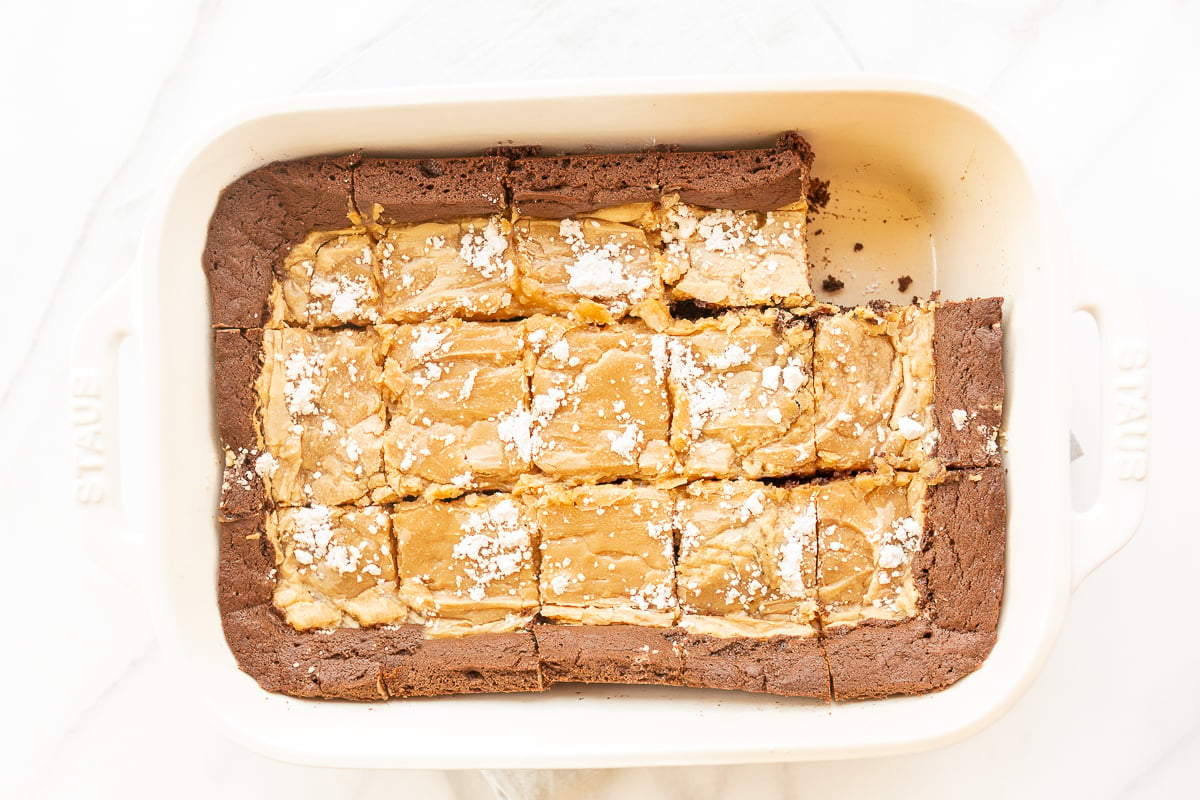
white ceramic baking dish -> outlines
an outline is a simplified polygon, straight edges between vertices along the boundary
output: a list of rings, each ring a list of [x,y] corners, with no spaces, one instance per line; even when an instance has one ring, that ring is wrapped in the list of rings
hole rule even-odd
[[[157,196],[135,266],[81,323],[74,353],[71,398],[77,446],[76,508],[99,553],[118,570],[135,563],[164,650],[177,673],[177,692],[192,697],[228,735],[268,755],[307,764],[394,767],[550,767],[767,761],[876,755],[941,745],[968,735],[1000,716],[1028,686],[1049,652],[1074,584],[1128,540],[1140,520],[1144,499],[1149,358],[1140,306],[1100,285],[1072,284],[1062,229],[1031,167],[975,103],[943,89],[892,79],[858,78],[709,80],[453,88],[287,99],[225,126],[185,156]],[[222,186],[267,161],[359,148],[401,154],[466,154],[501,141],[538,142],[550,149],[639,148],[657,140],[694,147],[757,146],[794,127],[809,137],[819,157],[813,173],[832,182],[834,203],[812,228],[817,277],[828,271],[848,282],[840,300],[901,299],[892,281],[905,273],[915,280],[908,294],[939,288],[947,298],[1005,296],[1006,450],[1009,507],[1007,577],[997,645],[980,670],[940,694],[829,706],[771,696],[648,687],[561,687],[542,695],[456,697],[371,704],[302,701],[265,693],[238,669],[222,637],[215,592],[218,539],[215,520],[222,460],[214,429],[208,295],[200,260],[208,220]],[[1074,309],[1086,309],[1098,319],[1102,353],[1103,481],[1100,504],[1087,513],[1072,513],[1068,479],[1068,323]],[[145,478],[125,491],[142,514],[122,512],[117,462],[116,347],[132,334],[144,359],[144,452],[135,453]]]

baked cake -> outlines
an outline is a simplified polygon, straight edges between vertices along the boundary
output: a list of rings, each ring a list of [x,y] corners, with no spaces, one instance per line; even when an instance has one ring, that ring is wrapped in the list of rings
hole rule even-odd
[[[225,188],[212,218],[204,260],[211,290],[218,432],[225,452],[218,599],[226,636],[240,666],[266,689],[301,697],[364,699],[475,692],[543,690],[558,682],[642,683],[732,689],[823,699],[854,699],[939,690],[979,667],[995,641],[1004,570],[1004,482],[997,442],[1003,399],[1000,299],[840,308],[816,302],[807,265],[806,222],[812,152],[801,136],[787,132],[771,149],[544,155],[535,147],[502,148],[478,157],[408,159],[351,155],[272,163]]]

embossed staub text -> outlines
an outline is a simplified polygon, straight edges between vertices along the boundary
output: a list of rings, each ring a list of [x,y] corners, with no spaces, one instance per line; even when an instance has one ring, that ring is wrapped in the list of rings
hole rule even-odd
[[[74,456],[74,494],[77,504],[92,505],[102,503],[105,498],[105,489],[103,480],[105,464],[105,446],[102,423],[103,417],[103,398],[99,378],[93,370],[77,370],[71,375],[70,396],[70,415]]]
[[[1116,376],[1113,401],[1115,430],[1116,455],[1120,480],[1127,481],[1141,481],[1146,479],[1149,436],[1149,357],[1147,347],[1142,342],[1129,342],[1117,347]]]

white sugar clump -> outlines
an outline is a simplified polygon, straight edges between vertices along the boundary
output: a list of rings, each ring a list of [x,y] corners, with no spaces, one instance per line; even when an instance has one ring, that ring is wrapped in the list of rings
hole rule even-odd
[[[615,242],[592,246],[585,242],[580,223],[575,220],[565,219],[560,222],[559,233],[570,247],[576,259],[565,267],[569,277],[568,288],[577,294],[598,299],[611,299],[625,298],[635,302],[643,299],[651,284],[650,276],[629,276],[624,269],[629,258],[622,250],[621,246]]]
[[[635,450],[644,439],[643,433],[636,424],[631,423],[626,425],[621,433],[610,431],[605,432],[610,441],[611,450],[625,460],[631,463],[635,461]]]
[[[295,544],[293,555],[297,562],[307,566],[320,561],[343,575],[357,571],[362,557],[362,547],[355,545],[333,544],[333,521],[331,508],[321,505],[314,505],[295,509],[291,515],[296,528],[292,538]]]
[[[706,422],[717,412],[727,407],[730,401],[730,395],[718,382],[706,379],[704,371],[697,363],[691,347],[685,342],[672,338],[668,343],[669,361],[672,376],[685,393],[688,403],[688,416],[693,437],[698,436]]]
[[[897,422],[897,428],[902,437],[908,440],[913,440],[921,438],[926,432],[925,426],[918,421],[908,416],[903,416]]]
[[[879,559],[879,565],[884,568],[891,569],[898,567],[904,562],[904,551],[899,545],[893,544],[885,544],[880,548]]]
[[[321,375],[322,358],[316,354],[309,356],[297,350],[287,357],[284,368],[285,374],[284,392],[286,404],[291,415],[310,415],[318,412],[317,401],[320,391],[319,379]]]
[[[443,347],[443,343],[450,333],[450,328],[423,327],[418,331],[416,340],[412,344],[410,350],[413,357],[417,359],[422,359],[439,349]]]
[[[469,598],[476,601],[484,600],[489,583],[515,575],[532,557],[531,542],[528,529],[521,521],[518,507],[513,500],[506,498],[487,509],[472,512],[462,527],[466,534],[453,548],[453,559],[465,561],[464,574],[475,584],[468,589]]]
[[[254,463],[254,470],[261,478],[272,478],[280,463],[270,452],[262,452],[256,459]]]
[[[774,391],[778,389],[783,368],[773,365],[764,368],[761,374],[761,379],[763,388],[768,391]]]
[[[763,501],[765,496],[762,490],[757,490],[750,495],[742,506],[739,513],[739,517],[742,522],[746,522],[750,519],[756,517],[762,513],[764,509]]]
[[[482,231],[477,231],[474,225],[470,226],[468,232],[461,237],[459,255],[466,262],[477,269],[486,277],[492,277],[499,274],[507,277],[511,275],[513,268],[512,262],[504,257],[508,245],[508,241],[497,218],[493,218]]]
[[[815,500],[810,502],[803,512],[784,530],[784,540],[780,548],[780,556],[779,568],[784,587],[791,596],[798,597],[805,594],[803,567],[805,554],[809,550],[816,531],[817,520]]]

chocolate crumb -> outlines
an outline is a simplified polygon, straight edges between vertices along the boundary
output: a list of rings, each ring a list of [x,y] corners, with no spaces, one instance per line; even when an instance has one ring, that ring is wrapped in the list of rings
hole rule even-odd
[[[812,176],[807,196],[807,200],[811,210],[821,210],[825,208],[830,201],[829,184],[829,180],[822,180]]]
[[[853,248],[854,252],[861,252],[864,248],[863,244],[856,242]]]
[[[844,282],[832,275],[828,275],[822,282],[822,289],[827,292],[837,292],[844,288]]]
[[[720,316],[723,309],[716,305],[696,300],[682,300],[671,303],[671,315],[677,319],[694,320],[705,318],[714,318]]]
[[[823,229],[818,229],[814,231],[813,231],[811,235],[813,236],[817,236],[823,234]]]
[[[902,292],[906,292],[913,283],[913,279],[907,275],[903,275],[898,278],[897,282],[899,291]]]

